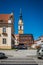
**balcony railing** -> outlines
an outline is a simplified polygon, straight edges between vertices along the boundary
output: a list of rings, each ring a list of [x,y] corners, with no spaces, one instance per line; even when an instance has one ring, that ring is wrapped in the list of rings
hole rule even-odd
[[[5,32],[1,33],[5,36],[7,36],[9,35]]]

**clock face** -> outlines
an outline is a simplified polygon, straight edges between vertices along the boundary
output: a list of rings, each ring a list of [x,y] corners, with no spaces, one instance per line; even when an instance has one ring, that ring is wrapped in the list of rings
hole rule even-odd
[[[11,23],[11,20],[8,20],[8,23]]]

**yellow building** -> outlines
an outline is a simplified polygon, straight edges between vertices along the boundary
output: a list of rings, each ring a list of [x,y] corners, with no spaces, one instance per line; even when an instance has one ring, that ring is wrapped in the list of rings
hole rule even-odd
[[[12,40],[14,43],[13,36],[12,34],[14,33],[14,26],[13,28],[14,22],[14,18],[13,13],[9,14],[0,14],[0,49],[11,49],[13,47]]]

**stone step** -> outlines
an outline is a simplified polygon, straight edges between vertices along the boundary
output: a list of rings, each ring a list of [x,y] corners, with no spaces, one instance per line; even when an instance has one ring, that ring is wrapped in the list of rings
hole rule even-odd
[[[37,63],[33,60],[2,60],[1,59],[0,64],[35,64]]]
[[[0,63],[0,65],[39,65],[36,63]]]

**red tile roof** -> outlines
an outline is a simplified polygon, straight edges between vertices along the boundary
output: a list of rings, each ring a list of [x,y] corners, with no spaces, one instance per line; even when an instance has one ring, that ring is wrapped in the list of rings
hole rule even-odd
[[[9,14],[0,14],[0,22],[2,23],[3,22],[8,23],[8,20],[11,15]]]

